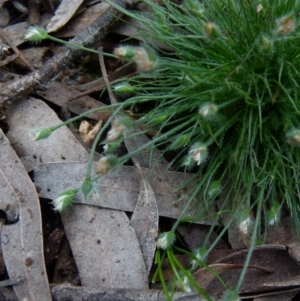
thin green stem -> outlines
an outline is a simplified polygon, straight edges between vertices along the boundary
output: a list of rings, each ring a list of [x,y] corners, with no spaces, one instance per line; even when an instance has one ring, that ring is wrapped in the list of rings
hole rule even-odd
[[[51,40],[58,43],[62,44],[69,47],[73,47],[78,49],[98,55],[99,53],[98,51],[90,48],[87,48],[83,46],[67,41],[62,40],[54,37],[48,34],[47,35],[47,39]],[[104,53],[102,54],[108,57],[116,58],[115,55],[107,53]]]

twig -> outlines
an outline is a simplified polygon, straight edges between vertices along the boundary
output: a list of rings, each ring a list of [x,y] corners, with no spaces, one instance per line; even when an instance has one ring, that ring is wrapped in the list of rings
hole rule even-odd
[[[115,104],[118,103],[112,91],[109,81],[104,61],[103,52],[103,48],[101,47],[99,47],[99,60],[102,73],[103,77],[103,79],[105,83],[109,96],[111,103]]]
[[[110,82],[111,82],[120,78],[126,78],[131,77],[137,74],[136,70],[136,66],[134,62],[129,62],[116,70],[116,71],[111,74],[108,75],[108,78]],[[100,78],[88,83],[80,85],[73,87],[75,89],[82,92],[89,94],[93,92],[98,91],[105,87],[105,83],[103,78]]]
[[[1,27],[0,29],[0,39],[5,43],[10,46],[13,50],[20,58],[24,63],[30,71],[34,72],[35,70],[35,68],[31,63],[19,50],[14,44],[12,41],[5,33],[2,29]]]

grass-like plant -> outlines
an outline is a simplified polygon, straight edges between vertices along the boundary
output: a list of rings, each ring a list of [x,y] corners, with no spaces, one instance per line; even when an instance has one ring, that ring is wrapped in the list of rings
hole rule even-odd
[[[241,233],[252,235],[249,255],[236,290],[239,291],[251,254],[251,250],[266,227],[279,223],[282,207],[287,208],[293,218],[298,234],[300,233],[299,214],[299,196],[300,122],[299,118],[300,106],[299,96],[300,74],[300,42],[298,17],[300,12],[300,2],[296,0],[253,1],[235,0],[185,0],[179,5],[166,1],[161,5],[145,0],[152,10],[150,18],[133,13],[129,14],[146,25],[140,31],[146,43],[150,38],[161,42],[171,50],[163,52],[150,81],[149,75],[136,77],[132,83],[138,86],[139,92],[132,100],[137,103],[151,103],[151,109],[143,116],[143,121],[150,126],[155,128],[166,138],[158,140],[159,135],[152,140],[167,151],[176,150],[172,164],[186,167],[199,175],[198,181],[190,195],[199,198],[199,206],[210,208],[210,203],[218,203],[220,210],[229,210],[236,213],[232,215],[232,220],[238,222]]]
[[[293,218],[296,230],[300,234],[299,198],[300,130],[300,104],[298,91],[300,83],[300,41],[298,16],[300,12],[300,0],[202,0],[184,0],[180,5],[163,0],[161,5],[148,0],[144,0],[151,9],[151,17],[124,10],[125,14],[132,16],[146,25],[139,31],[147,44],[150,38],[162,42],[167,50],[158,49],[154,50],[147,45],[139,47],[123,46],[116,48],[115,55],[120,59],[136,61],[140,74],[125,84],[115,87],[116,91],[127,91],[137,93],[126,101],[114,106],[120,111],[126,107],[138,105],[145,108],[140,121],[158,133],[146,147],[159,147],[172,158],[172,165],[197,173],[197,181],[190,193],[190,200],[199,199],[199,207],[217,205],[221,212],[232,212],[231,222],[236,222],[241,232],[252,237],[244,269],[234,291],[228,290],[224,300],[233,300],[240,288],[251,256],[251,251],[266,228],[279,222],[282,208],[287,208]],[[114,121],[106,140],[105,150],[108,154],[126,138],[126,126],[118,116]],[[171,264],[179,266],[173,256],[174,232],[181,218],[170,232],[160,236],[158,246],[166,251],[163,256],[167,256]],[[113,156],[101,162],[100,169],[106,171],[129,158],[131,154],[117,160]],[[158,252],[157,259],[160,267],[162,259]],[[192,281],[187,271],[182,273]],[[191,285],[200,292],[196,285]],[[229,227],[228,223],[222,233]],[[179,286],[184,287],[182,280]]]

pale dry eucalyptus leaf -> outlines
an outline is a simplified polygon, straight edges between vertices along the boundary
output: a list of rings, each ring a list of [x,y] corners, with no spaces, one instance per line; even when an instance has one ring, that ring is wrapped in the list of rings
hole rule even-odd
[[[14,289],[19,300],[51,300],[46,271],[44,263],[43,246],[43,238],[39,200],[35,188],[24,167],[5,136],[0,129],[0,147],[1,151],[0,170],[0,202],[1,208],[9,212],[10,216],[19,219],[15,224],[11,225],[3,226],[1,233],[1,241],[5,263],[10,278],[17,278],[22,279],[20,283],[14,285]]]
[[[75,196],[74,203],[84,203],[102,207],[133,212],[140,189],[140,178],[135,167],[127,166],[121,166],[111,173],[101,178],[95,182],[95,186],[99,192],[99,196],[97,199],[89,198],[83,202],[81,197]],[[153,190],[155,195],[160,216],[178,218],[186,203],[187,199],[186,194],[190,188],[187,186],[178,191],[175,190],[185,182],[194,179],[194,175],[177,172],[168,172],[164,170],[142,168]],[[39,189],[39,195],[42,197],[53,199],[63,191],[73,188],[80,187],[85,176],[86,170],[86,164],[78,162],[67,162],[63,163],[51,163],[39,166],[35,170],[35,182]],[[201,216],[207,217],[209,214],[204,206],[200,207],[196,199],[195,203],[191,205],[186,215],[190,217],[200,217],[195,222],[206,224],[210,224],[212,220],[206,219],[201,221]],[[182,198],[180,202],[175,201]]]
[[[138,163],[135,163],[135,167],[136,166],[140,175],[141,182],[139,196],[130,221],[130,225],[134,228],[136,235],[139,241],[144,260],[146,267],[147,273],[149,276],[152,266],[152,264],[156,248],[156,241],[158,233],[158,221],[159,217],[157,204],[155,195],[153,190],[145,176],[141,168]]]
[[[59,106],[63,106],[68,108],[72,112],[78,114],[78,115],[84,113],[89,110],[97,108],[104,107],[105,105],[99,101],[98,101],[93,98],[86,95],[76,99],[73,99],[79,96],[78,95],[82,94],[75,89],[64,84],[54,81],[49,84],[48,89],[44,91],[37,91],[37,94],[41,96],[47,100]],[[91,113],[88,117],[95,120],[99,121],[100,120],[104,122],[108,120],[111,115],[112,111],[108,109],[102,111]]]
[[[30,97],[19,102],[15,102],[11,105],[7,115],[7,122],[9,126],[8,138],[13,145],[15,150],[25,167],[27,171],[31,171],[38,165],[43,163],[75,160],[82,161],[88,161],[89,155],[86,150],[82,147],[76,138],[67,127],[63,127],[55,131],[51,136],[46,139],[34,141],[30,138],[30,131],[33,129],[37,129],[56,125],[62,122],[57,116],[55,112],[47,105],[43,101]]]
[[[136,156],[132,159],[139,175],[140,175],[140,191],[131,219],[130,224],[134,229],[140,244],[141,249],[148,274],[149,275],[151,270],[156,248],[156,241],[158,234],[158,228],[159,216],[157,202],[155,194],[141,167],[151,167],[151,160],[149,156],[142,153]],[[124,141],[128,151],[131,152],[148,142],[150,140],[143,133],[130,139]],[[161,157],[161,155],[155,148],[156,153],[156,157]],[[131,134],[138,131],[132,129]]]
[[[129,219],[123,211],[119,211],[99,208],[94,206],[80,205],[75,205],[64,211],[62,215],[67,237],[70,241],[73,253],[75,257],[79,272],[82,285],[89,287],[99,287],[137,289],[148,289],[148,277],[140,247],[133,229],[129,224]],[[84,258],[89,260],[77,260],[77,258]]]
[[[58,30],[68,22],[72,17],[81,4],[82,4],[83,0],[62,0],[59,5],[55,12],[55,14],[52,18],[50,22],[47,26],[46,28],[48,33],[57,31]]]
[[[69,212],[70,216],[66,214],[62,215],[63,223],[66,230],[68,239],[78,267],[80,276],[87,287],[104,286],[116,286],[123,282],[129,287],[137,287],[141,288],[141,282],[144,286],[147,275],[137,238],[132,235],[133,229],[128,226],[129,220],[124,212],[97,208],[84,205],[73,205]],[[73,154],[77,157],[77,160],[86,160],[89,155],[75,138],[68,128],[64,127],[55,132],[48,138],[44,140],[36,141],[30,140],[27,134],[27,130],[33,127],[45,127],[58,124],[60,121],[52,110],[42,102],[32,98],[30,98],[12,106],[8,114],[10,127],[9,136],[14,143],[20,155],[37,156],[37,159],[32,161],[30,167],[36,167],[42,161],[46,162],[53,161],[61,162]],[[99,236],[99,229],[105,229],[106,233],[110,231],[116,231],[110,235],[101,234],[100,240],[104,247],[105,256],[99,253],[99,249],[95,248],[95,237]],[[73,184],[73,177],[75,176],[78,183],[82,184],[86,171],[86,162],[82,166],[82,173],[78,176],[72,162],[71,166],[71,187]],[[95,275],[103,275],[99,271],[104,271],[103,266],[107,265],[106,273],[107,282],[99,282]],[[54,190],[54,188],[59,177],[53,169],[54,173],[49,175],[52,183],[50,189]],[[119,260],[127,263],[134,264],[134,268],[129,271],[133,275],[140,275],[137,277],[129,277],[129,273],[126,265],[120,263]],[[96,227],[90,224],[95,212],[102,218],[95,219]],[[122,237],[127,238],[126,243],[120,239],[116,239],[118,233],[122,233]],[[123,228],[117,232],[118,223]],[[126,282],[124,282],[124,275],[126,275]],[[115,246],[109,250],[109,246]],[[84,244],[82,238],[85,237]],[[131,254],[135,255],[134,259]],[[127,241],[131,238],[131,242]],[[88,265],[89,269],[85,269]]]
[[[62,38],[71,37],[76,35],[81,32],[90,25],[109,8],[109,4],[104,2],[100,2],[90,6],[82,12],[73,17],[66,25],[57,32],[55,34],[56,37]]]

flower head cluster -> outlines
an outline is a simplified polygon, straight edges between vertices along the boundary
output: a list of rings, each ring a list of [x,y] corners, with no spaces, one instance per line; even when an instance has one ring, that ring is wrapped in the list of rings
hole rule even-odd
[[[96,163],[96,167],[95,170],[96,174],[100,174],[104,175],[109,173],[118,163],[118,157],[111,155],[112,156],[107,156],[103,157]]]
[[[41,27],[34,26],[30,26],[32,27],[29,27],[28,31],[24,37],[25,40],[33,42],[37,42],[36,43],[48,38],[48,35],[46,30]]]
[[[208,156],[208,152],[206,144],[199,142],[197,143],[196,143],[191,147],[188,155],[185,159],[183,165],[187,166],[191,166],[192,165],[196,162],[198,166],[199,165],[205,162]]]
[[[125,134],[127,129],[131,127],[133,123],[131,119],[125,116],[118,116],[112,121],[111,128],[107,134],[104,147],[105,152],[108,152],[113,150],[117,148],[121,142],[123,137]]]
[[[145,45],[138,47],[126,46],[122,46],[115,49],[114,53],[116,57],[123,60],[123,59],[133,61],[136,63],[137,67],[140,72],[150,72],[155,70],[158,66],[159,62],[159,58],[155,50],[147,45]]]
[[[214,23],[210,22],[207,22],[204,26],[205,33],[208,38],[215,39],[220,37],[221,35],[221,31],[219,27]]]
[[[247,209],[244,209],[241,213],[239,227],[240,232],[244,234],[244,235],[248,235],[250,231],[252,226],[253,226],[253,222],[251,218],[250,213]]]
[[[119,93],[132,93],[134,92],[136,88],[128,83],[129,82],[125,82],[118,84],[113,87],[113,91]]]
[[[268,212],[267,215],[268,226],[274,226],[272,225],[278,224],[279,221],[281,216],[281,206],[277,200],[275,200],[272,206]]]
[[[180,283],[178,279],[177,279],[175,284],[176,286],[179,290],[182,289],[184,293],[185,292],[192,292],[193,290],[193,288],[187,276],[183,276],[182,273],[179,273],[180,277],[181,275],[180,280],[181,280]]]
[[[71,205],[75,195],[78,192],[74,189],[70,189],[72,190],[68,190],[62,193],[54,199],[52,203],[55,211],[61,212],[66,208]]]
[[[218,111],[218,107],[216,105],[209,103],[208,104],[204,104],[200,107],[199,112],[199,114],[205,118],[207,118],[212,117],[216,115]]]
[[[49,127],[49,128],[36,129],[30,130],[29,134],[32,139],[36,141],[48,138],[52,133],[53,132],[53,128]]]
[[[168,231],[170,232],[165,232],[160,234],[156,243],[157,248],[165,250],[171,247],[174,243],[176,239],[175,233],[172,231]]]
[[[300,130],[298,129],[294,129],[292,130],[291,130],[286,134],[287,140],[288,143],[294,146],[300,146]]]
[[[197,259],[193,259],[191,262],[192,267],[198,266],[200,264],[197,262],[201,261],[204,262],[206,258],[207,252],[207,251],[206,247],[200,247],[200,248],[194,251],[193,253],[196,258]]]
[[[277,22],[276,28],[275,30],[275,34],[282,37],[287,35],[294,31],[296,27],[295,17],[294,14],[290,14],[280,18]]]

